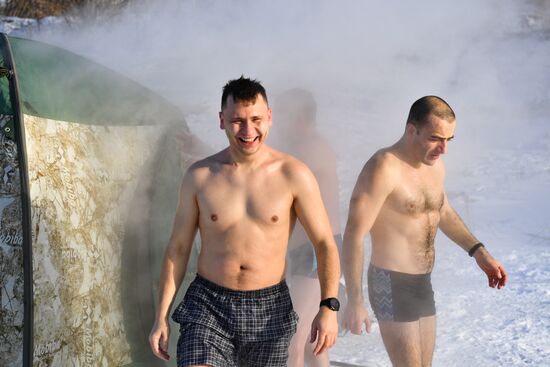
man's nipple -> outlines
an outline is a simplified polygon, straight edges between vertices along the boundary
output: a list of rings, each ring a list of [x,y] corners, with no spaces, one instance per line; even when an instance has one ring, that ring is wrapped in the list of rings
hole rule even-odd
[[[273,215],[271,218],[271,222],[275,223],[278,222],[279,218],[277,215]]]
[[[218,216],[216,214],[212,214],[210,217],[211,220],[215,222],[216,221],[218,220]]]

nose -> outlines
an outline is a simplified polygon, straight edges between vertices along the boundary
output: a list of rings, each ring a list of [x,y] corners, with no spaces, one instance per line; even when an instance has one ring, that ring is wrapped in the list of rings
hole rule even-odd
[[[248,136],[248,134],[252,133],[254,129],[253,128],[253,123],[250,121],[246,120],[242,122],[241,121],[240,128],[241,132]]]
[[[445,154],[447,153],[448,141],[446,140],[441,140],[439,146],[440,155],[441,154]]]

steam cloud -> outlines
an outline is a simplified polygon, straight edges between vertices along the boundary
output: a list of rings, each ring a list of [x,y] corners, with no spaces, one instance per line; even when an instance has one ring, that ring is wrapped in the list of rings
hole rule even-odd
[[[193,1],[135,2],[121,15],[113,20],[88,25],[81,29],[59,28],[34,34],[35,38],[60,45],[87,56],[137,80],[168,98],[183,110],[193,131],[213,147],[222,148],[225,143],[224,134],[216,133],[221,87],[228,79],[243,75],[261,79],[271,96],[291,87],[304,87],[314,92],[319,106],[318,118],[321,129],[330,136],[340,158],[342,202],[346,204],[356,176],[364,160],[380,147],[390,144],[400,136],[409,107],[418,97],[429,94],[440,95],[452,105],[458,116],[457,138],[447,159],[451,171],[463,160],[511,142],[529,145],[538,140],[530,132],[533,124],[543,124],[548,111],[550,76],[547,72],[550,49],[547,45],[549,9],[543,2],[532,1],[520,3],[509,0],[446,2],[431,0],[420,3],[401,1],[376,2],[286,1],[277,2],[263,1]],[[509,130],[524,130],[520,139]]]

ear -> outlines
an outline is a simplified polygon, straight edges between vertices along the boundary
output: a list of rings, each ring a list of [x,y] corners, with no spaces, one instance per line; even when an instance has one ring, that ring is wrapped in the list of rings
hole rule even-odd
[[[407,123],[406,126],[406,131],[407,135],[412,136],[412,135],[416,135],[418,132],[416,126],[411,123]]]
[[[267,113],[268,126],[271,127],[272,125],[272,112],[271,108],[268,108]]]
[[[220,129],[224,130],[225,128],[225,124],[223,114],[223,112],[219,112],[219,125]]]

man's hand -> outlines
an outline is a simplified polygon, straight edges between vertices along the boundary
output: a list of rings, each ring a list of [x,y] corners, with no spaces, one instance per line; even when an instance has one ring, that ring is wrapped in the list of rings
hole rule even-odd
[[[362,326],[364,322],[365,328],[367,333],[371,333],[371,323],[368,314],[367,310],[362,303],[356,303],[348,302],[345,308],[342,323],[342,327],[345,329],[350,330],[352,334],[360,335],[362,332]]]
[[[318,355],[334,345],[336,341],[338,330],[337,313],[324,306],[321,306],[319,311],[312,323],[310,343],[317,341],[317,343],[313,351],[314,355]]]
[[[158,319],[155,323],[149,336],[149,341],[151,349],[155,356],[166,361],[170,359],[168,352],[168,342],[170,333],[170,329],[167,321],[158,321]]]
[[[474,255],[476,261],[478,265],[486,274],[488,278],[488,283],[491,288],[497,287],[499,289],[505,286],[507,281],[507,275],[504,268],[502,264],[491,256],[488,251],[484,249],[479,249]]]

